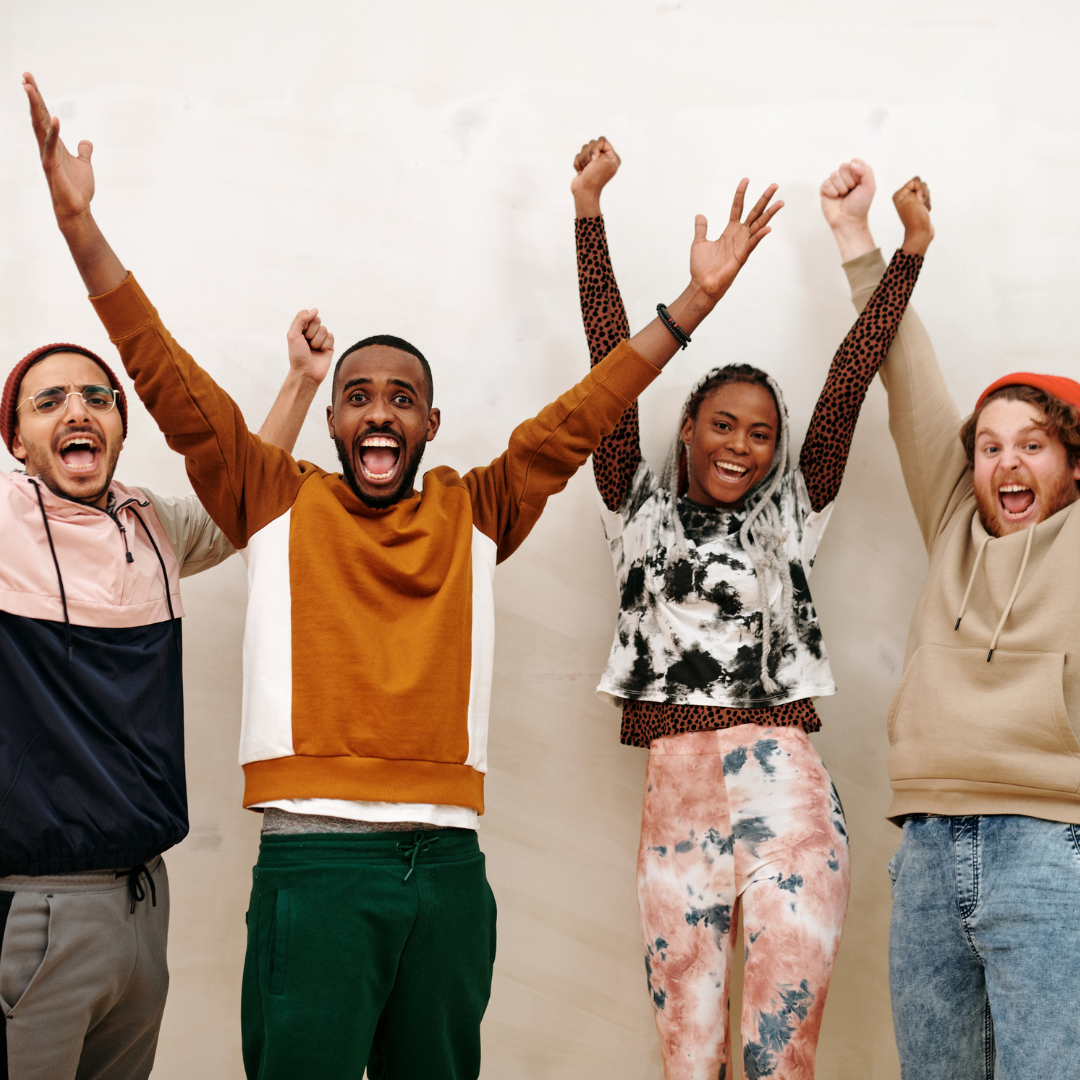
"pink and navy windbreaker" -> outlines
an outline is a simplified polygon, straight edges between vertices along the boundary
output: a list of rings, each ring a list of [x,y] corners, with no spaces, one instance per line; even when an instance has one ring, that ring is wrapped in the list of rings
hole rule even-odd
[[[188,831],[184,761],[179,577],[215,565],[233,551],[194,498],[164,499],[114,482],[107,512],[54,495],[38,478],[13,473],[0,476],[0,874],[46,874],[136,866],[180,841]]]

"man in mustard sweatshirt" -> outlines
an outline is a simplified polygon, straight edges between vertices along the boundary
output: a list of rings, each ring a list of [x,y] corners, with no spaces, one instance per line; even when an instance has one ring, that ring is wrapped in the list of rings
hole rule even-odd
[[[888,717],[892,820],[903,826],[903,841],[890,866],[894,899],[890,940],[890,980],[902,1075],[911,1080],[983,1080],[992,1075],[1075,1078],[1080,1030],[1080,663],[1080,385],[1066,378],[1019,372],[993,381],[964,422],[946,387],[926,330],[910,306],[880,373],[889,397],[890,424],[908,491],[929,555],[929,570],[910,628],[905,668]],[[822,206],[837,238],[857,309],[865,304],[885,269],[865,219],[874,188],[872,171],[857,160],[842,167],[822,186]]]
[[[522,543],[543,509],[726,292],[778,208],[771,187],[741,221],[746,180],[740,184],[726,229],[717,241],[707,241],[705,218],[697,217],[689,286],[659,318],[597,365],[583,381],[515,430],[504,454],[462,476],[443,466],[426,472],[419,493],[412,485],[425,446],[439,431],[430,368],[415,346],[387,334],[365,339],[343,356],[335,373],[327,424],[341,461],[341,474],[328,473],[252,436],[235,404],[170,336],[151,304],[106,243],[89,212],[94,183],[88,142],[72,157],[58,140],[58,127],[27,77],[57,219],[94,304],[142,398],[174,449],[185,455],[193,487],[225,535],[243,552],[249,569],[241,755],[246,777],[245,806],[264,810],[264,832],[251,899],[243,999],[244,1056],[248,1076],[268,1080],[314,1077],[383,1080],[469,1080],[480,1073],[480,1023],[489,996],[495,945],[495,909],[475,831],[483,800],[494,627],[493,569]]]

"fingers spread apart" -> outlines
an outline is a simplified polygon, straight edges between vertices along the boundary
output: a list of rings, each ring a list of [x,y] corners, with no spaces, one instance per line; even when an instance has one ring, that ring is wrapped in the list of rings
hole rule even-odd
[[[749,184],[748,178],[743,178],[738,185],[732,205],[730,221],[745,224],[753,232],[767,225],[772,216],[784,205],[782,201],[777,202],[773,207],[768,205],[778,189],[777,184],[772,184],[768,187],[748,213],[744,222],[742,216],[745,199],[745,194]]]

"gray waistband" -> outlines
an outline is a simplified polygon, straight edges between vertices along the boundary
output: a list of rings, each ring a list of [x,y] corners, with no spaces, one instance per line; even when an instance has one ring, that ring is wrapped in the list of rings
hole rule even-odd
[[[441,830],[449,827],[416,822],[374,822],[319,815],[299,814],[268,806],[264,811],[262,829],[263,835],[296,835],[300,834],[409,832]]]
[[[128,876],[131,868],[117,868],[106,870],[85,871],[54,875],[10,875],[0,877],[0,891],[13,892],[49,892],[108,891],[115,888],[128,888]],[[163,863],[160,855],[148,861],[146,865],[149,873],[154,874]]]

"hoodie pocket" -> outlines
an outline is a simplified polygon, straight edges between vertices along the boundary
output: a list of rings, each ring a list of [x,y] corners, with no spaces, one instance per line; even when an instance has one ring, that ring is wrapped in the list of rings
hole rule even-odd
[[[988,663],[985,649],[958,649],[926,644],[916,651],[894,700],[889,717],[889,774],[892,781],[940,779],[1004,785],[1071,793],[1080,792],[1080,746],[1069,720],[1063,693],[1064,654],[996,650]]]

